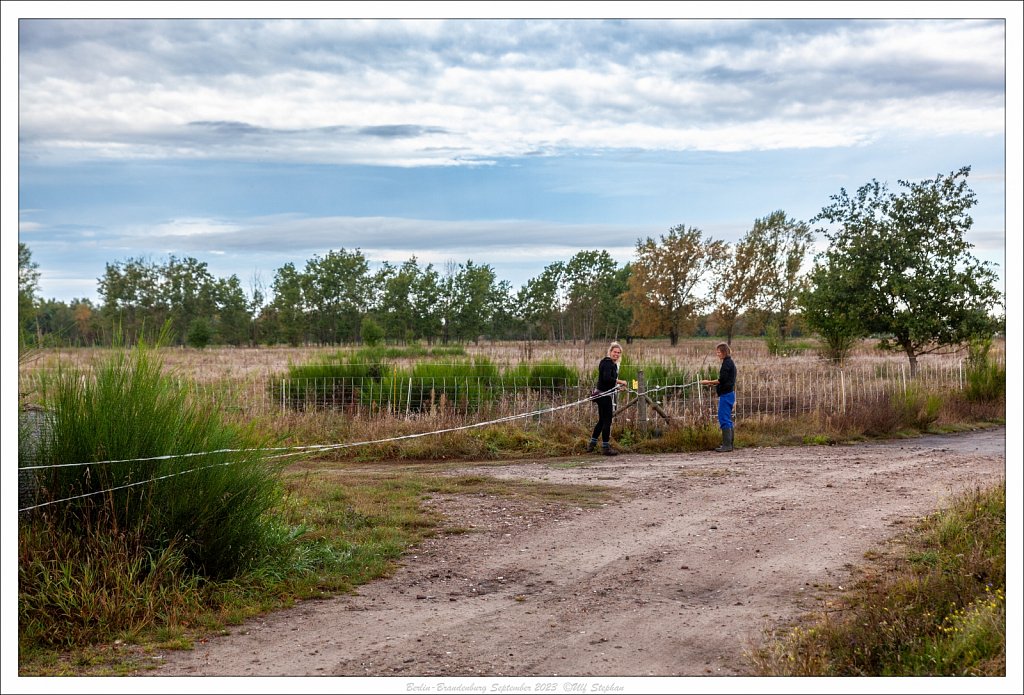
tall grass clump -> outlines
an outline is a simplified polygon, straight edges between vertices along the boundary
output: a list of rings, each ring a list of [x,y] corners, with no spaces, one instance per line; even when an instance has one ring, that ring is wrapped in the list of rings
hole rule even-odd
[[[580,375],[576,369],[563,363],[547,362],[545,363],[521,363],[510,369],[504,375],[505,383],[514,389],[527,388],[538,391],[563,392],[566,388],[577,386],[580,382]]]
[[[429,349],[429,355],[442,357],[447,356],[449,357],[456,356],[462,357],[467,355],[465,347],[457,345],[449,345],[447,346],[434,346]]]
[[[893,403],[901,424],[909,426],[921,431],[926,431],[938,419],[943,401],[941,395],[930,393],[915,387],[909,387],[902,395],[898,395],[893,398]]]
[[[270,380],[269,390],[274,402],[288,403],[292,408],[301,410],[327,403],[338,405],[343,407],[359,401],[361,388],[370,387],[381,379],[390,369],[386,354],[389,348],[371,346],[352,353],[338,353],[311,364],[290,364],[284,377]]]
[[[143,345],[115,351],[94,366],[91,372],[61,367],[39,379],[39,395],[48,421],[34,453],[35,464],[46,467],[36,471],[41,499],[48,504],[34,511],[42,521],[64,532],[130,534],[145,551],[158,554],[169,548],[177,548],[190,571],[202,576],[218,578],[235,576],[271,549],[268,541],[269,511],[281,499],[278,478],[279,464],[269,463],[260,449],[262,443],[253,432],[223,423],[219,411],[190,396],[188,386],[166,376],[150,349]]]
[[[991,347],[991,339],[972,342],[968,350],[968,367],[966,375],[967,384],[965,390],[965,396],[969,401],[978,402],[993,402],[1005,399],[1006,381],[1005,367],[990,360],[988,354]]]
[[[292,380],[337,379],[351,379],[368,378],[379,379],[388,370],[387,355],[388,348],[365,348],[352,353],[337,353],[312,364],[293,364],[288,367],[287,378]]]
[[[410,372],[394,374],[395,383],[392,391],[396,393],[405,388],[407,399],[410,392],[413,409],[426,410],[447,406],[464,409],[494,402],[497,396],[497,386],[500,376],[499,368],[488,358],[480,356],[467,359],[459,359],[444,363],[417,363]],[[408,379],[412,378],[411,391]]]
[[[335,409],[358,405],[369,407],[371,412],[385,409],[386,404],[396,408],[400,381],[407,383],[410,373],[394,364],[398,360],[465,355],[465,348],[460,346],[436,347],[427,348],[417,344],[401,347],[375,346],[362,348],[352,352],[339,352],[313,363],[289,365],[285,377],[271,380],[269,389],[273,402],[288,403],[293,409],[302,410],[329,406]],[[423,369],[432,370],[440,375],[446,372],[459,372],[459,376],[464,376],[466,363],[476,369],[472,376],[482,376],[484,372],[497,374],[497,369],[485,358],[476,358],[449,364],[437,364]],[[407,389],[402,389],[402,406],[410,399]],[[423,398],[413,398],[414,403]],[[482,366],[475,368],[477,361]]]
[[[846,411],[830,417],[829,430],[851,436],[884,437],[913,431],[927,432],[940,417],[947,402],[943,396],[912,385],[905,391],[898,389],[882,392],[868,399],[851,403]]]
[[[412,358],[466,356],[466,349],[462,346],[439,346],[425,347],[420,344],[414,343],[403,346],[392,346],[380,348],[375,354],[386,359],[408,359]],[[364,349],[355,353],[359,356],[368,354]]]
[[[174,624],[204,607],[201,577],[189,571],[181,547],[173,543],[160,550],[148,549],[143,542],[141,530],[115,532],[108,525],[73,528],[49,524],[34,518],[19,527],[19,642],[23,656],[37,649],[49,647],[68,648],[75,645],[133,637],[157,625]]]
[[[884,559],[884,566],[870,569],[840,604],[767,642],[750,655],[762,675],[860,676],[1006,676],[1006,490],[1004,481],[989,488],[975,488],[954,499],[949,507],[926,518],[904,542],[903,550]]]

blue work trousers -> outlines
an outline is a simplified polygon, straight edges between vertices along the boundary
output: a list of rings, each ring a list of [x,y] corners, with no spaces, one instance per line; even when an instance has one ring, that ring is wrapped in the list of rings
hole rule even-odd
[[[717,410],[719,424],[721,429],[733,429],[733,425],[732,414],[735,403],[736,397],[735,391],[719,396],[718,405],[718,412]]]

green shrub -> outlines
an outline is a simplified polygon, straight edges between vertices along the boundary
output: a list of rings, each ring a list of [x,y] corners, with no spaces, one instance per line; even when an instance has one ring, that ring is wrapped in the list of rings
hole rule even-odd
[[[39,465],[54,466],[37,472],[42,499],[52,503],[39,510],[50,524],[71,531],[101,528],[138,535],[140,544],[154,553],[177,546],[194,572],[212,577],[234,576],[267,551],[268,511],[281,499],[277,476],[279,464],[268,463],[255,434],[223,423],[218,410],[191,397],[188,386],[166,376],[148,349],[141,345],[133,350],[115,350],[88,373],[61,365],[54,373],[39,378],[40,399],[48,414],[47,426],[35,454]]]
[[[893,404],[902,423],[923,431],[927,430],[929,426],[938,419],[942,406],[942,398],[939,394],[927,393],[915,388],[909,388],[901,396],[894,399]]]
[[[971,365],[966,373],[967,385],[964,393],[968,400],[976,402],[992,402],[1004,399],[1006,390],[1006,374],[1005,367],[986,361],[979,364]]]
[[[274,402],[288,403],[291,407],[301,410],[326,404],[342,407],[358,403],[363,389],[373,387],[391,368],[387,360],[387,354],[391,348],[373,347],[359,350],[353,353],[337,353],[320,363],[289,366],[286,376],[280,379],[272,379],[268,385]]]
[[[396,395],[404,382],[405,394],[412,410],[427,410],[433,407],[447,406],[463,409],[494,402],[499,392],[500,375],[498,367],[484,356],[466,360],[457,360],[445,363],[420,363],[415,365],[410,373],[395,376],[401,383],[396,385],[392,390]],[[412,378],[411,398],[408,380]]]
[[[371,317],[363,317],[360,327],[360,335],[363,342],[369,346],[374,347],[380,344],[383,340],[385,336],[385,332],[378,322]]]
[[[784,350],[784,342],[778,324],[771,323],[766,327],[764,340],[769,354],[773,356],[778,356],[782,354]]]
[[[210,344],[213,338],[213,330],[209,322],[204,318],[200,317],[192,321],[189,326],[186,339],[188,344],[192,347],[200,349],[204,348]]]
[[[430,348],[429,353],[434,356],[466,356],[466,351],[463,346],[438,346]]]
[[[698,378],[717,378],[717,367],[707,369],[707,373],[713,375],[706,377],[700,376],[696,373],[680,369],[674,364],[670,365],[662,363],[634,363],[629,355],[625,355],[620,364],[619,377],[631,385],[633,380],[638,380],[640,370],[644,372],[645,383],[649,388],[661,386],[680,385],[691,383]],[[597,376],[596,368],[592,374],[595,381]]]

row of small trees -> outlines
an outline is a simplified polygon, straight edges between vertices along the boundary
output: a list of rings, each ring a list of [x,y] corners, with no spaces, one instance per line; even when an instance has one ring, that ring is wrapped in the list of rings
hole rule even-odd
[[[214,279],[203,261],[172,257],[162,265],[138,258],[109,264],[99,282],[100,306],[78,299],[69,305],[37,299],[38,273],[25,246],[18,247],[21,324],[33,341],[104,343],[114,325],[130,337],[169,324],[177,342],[243,344],[338,344],[383,337],[392,341],[474,341],[483,335],[496,339],[592,340],[629,336],[668,336],[672,343],[704,329],[731,339],[740,331],[770,333],[785,341],[801,321],[823,337],[834,357],[841,358],[854,341],[868,334],[883,334],[916,365],[917,355],[991,334],[997,327],[992,319],[1001,299],[993,269],[973,257],[964,235],[973,224],[968,212],[977,199],[966,183],[969,166],[955,172],[919,183],[901,182],[898,194],[874,180],[850,196],[843,188],[810,223],[789,218],[781,209],[759,219],[735,245],[710,238],[696,228],[678,224],[661,237],[637,240],[635,260],[620,268],[606,251],[580,251],[567,261],[550,264],[516,292],[486,264],[449,262],[440,270],[413,257],[398,266],[386,262],[373,272],[362,251],[343,249],[312,258],[300,269],[290,262],[277,269],[269,291],[255,278],[247,295],[237,277]],[[824,235],[831,244],[813,259],[807,257],[816,234]]]

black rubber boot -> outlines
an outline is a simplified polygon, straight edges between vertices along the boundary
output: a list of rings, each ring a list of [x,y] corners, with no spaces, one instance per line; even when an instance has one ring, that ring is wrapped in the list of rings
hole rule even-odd
[[[733,440],[734,428],[722,428],[722,444],[713,451],[720,452],[729,452],[733,450]]]

